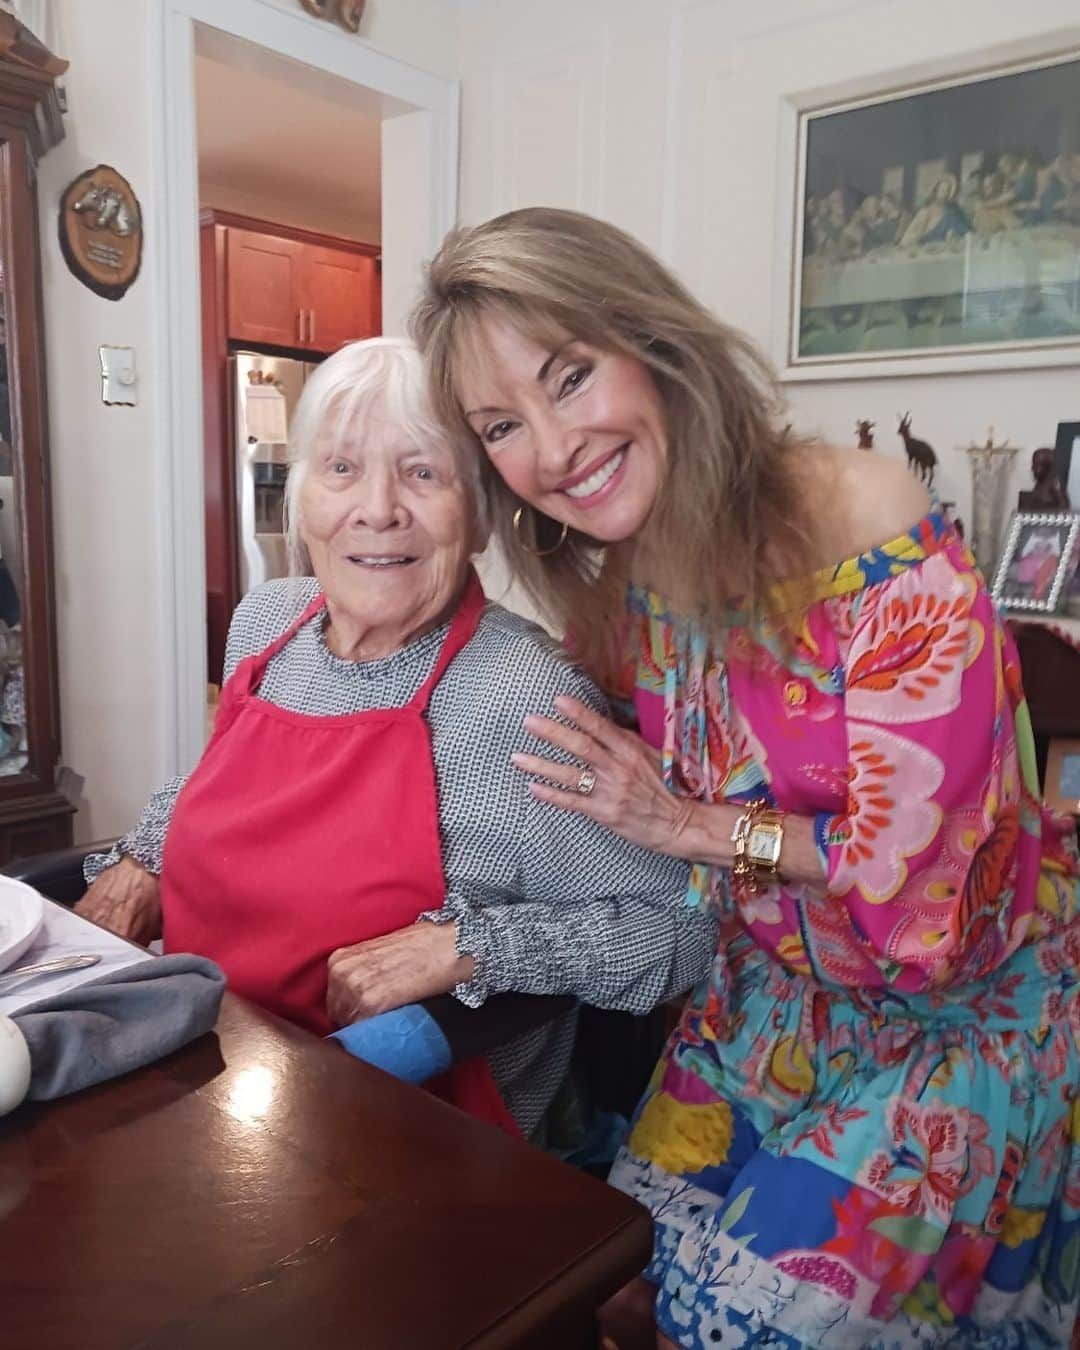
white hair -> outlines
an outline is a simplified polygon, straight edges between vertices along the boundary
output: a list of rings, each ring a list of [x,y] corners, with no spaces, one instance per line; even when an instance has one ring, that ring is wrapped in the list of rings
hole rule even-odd
[[[284,503],[285,532],[291,576],[308,575],[312,567],[302,536],[301,495],[304,479],[314,455],[333,450],[355,433],[355,425],[377,408],[380,415],[396,422],[419,446],[436,445],[451,450],[469,496],[474,534],[483,541],[487,536],[487,515],[479,471],[473,447],[456,442],[436,420],[429,401],[426,374],[421,356],[412,342],[404,338],[383,337],[350,343],[321,363],[307,381],[291,420],[288,443],[289,470]]]

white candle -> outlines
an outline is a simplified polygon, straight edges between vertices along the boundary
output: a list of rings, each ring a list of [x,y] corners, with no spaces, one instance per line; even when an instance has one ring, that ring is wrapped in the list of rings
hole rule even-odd
[[[0,1016],[0,1117],[14,1110],[25,1099],[29,1086],[31,1074],[31,1064],[28,1046],[19,1028],[11,1018]]]

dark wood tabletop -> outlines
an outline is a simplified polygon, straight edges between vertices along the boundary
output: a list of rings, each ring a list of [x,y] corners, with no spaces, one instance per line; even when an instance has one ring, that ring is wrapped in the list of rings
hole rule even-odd
[[[16,1350],[191,1350],[349,1347],[361,1350],[528,1347],[538,1350],[583,1350],[592,1344],[592,1311],[648,1260],[652,1233],[646,1211],[617,1192],[528,1147],[233,997],[227,995],[216,1032],[149,1068],[58,1102],[24,1106],[0,1123],[0,1344]]]

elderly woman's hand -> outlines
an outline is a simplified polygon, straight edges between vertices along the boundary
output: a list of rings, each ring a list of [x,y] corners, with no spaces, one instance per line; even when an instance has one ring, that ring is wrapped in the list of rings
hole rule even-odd
[[[333,951],[328,960],[327,1014],[334,1025],[341,1026],[452,990],[457,984],[470,980],[475,970],[472,957],[456,956],[456,924],[421,922],[389,934]]]
[[[103,871],[73,908],[76,913],[125,938],[144,945],[161,936],[162,922],[159,878],[131,857],[124,856],[119,862]]]
[[[539,755],[513,754],[514,765],[536,778],[528,786],[533,796],[552,805],[582,814],[602,823],[632,843],[681,858],[680,837],[697,804],[669,793],[663,781],[660,755],[633,732],[625,731],[574,698],[560,697],[554,700],[559,711],[576,724],[570,727],[543,716],[530,716],[524,721],[528,732],[573,756],[579,762],[568,766]]]

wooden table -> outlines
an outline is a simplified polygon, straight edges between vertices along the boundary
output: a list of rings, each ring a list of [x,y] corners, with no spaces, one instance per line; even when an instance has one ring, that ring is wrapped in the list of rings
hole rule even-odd
[[[593,1345],[592,1310],[642,1267],[650,1252],[651,1228],[646,1211],[617,1192],[409,1087],[229,995],[216,1032],[152,1067],[56,1103],[25,1106],[0,1123],[0,1343],[15,1350],[171,1350],[175,1348],[421,1350],[461,1347],[582,1350]]]

